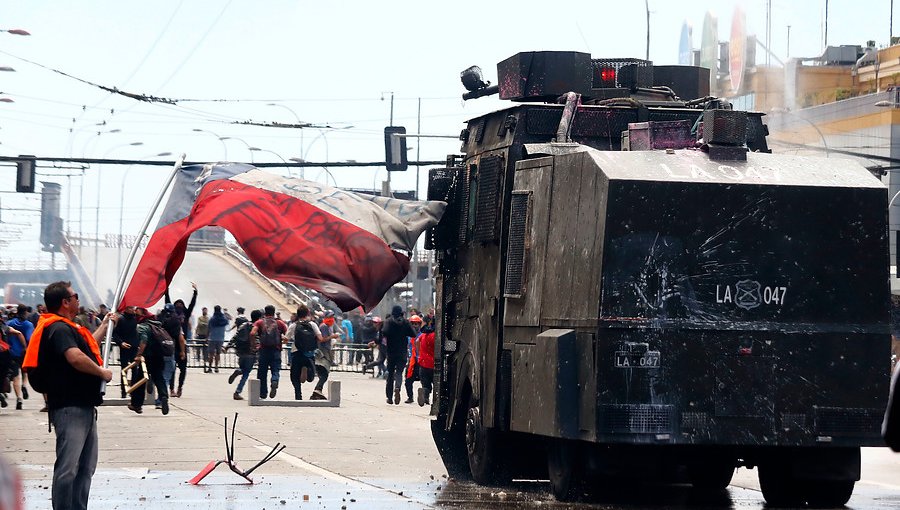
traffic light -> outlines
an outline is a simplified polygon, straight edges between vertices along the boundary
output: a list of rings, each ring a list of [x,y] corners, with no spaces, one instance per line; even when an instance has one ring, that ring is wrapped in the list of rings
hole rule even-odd
[[[385,158],[387,171],[405,171],[408,167],[406,136],[393,136],[398,134],[405,135],[406,131],[405,127],[395,126],[390,126],[384,128],[385,144]]]
[[[17,169],[16,192],[34,193],[35,189],[35,157],[28,155],[20,155],[21,159],[17,160]]]

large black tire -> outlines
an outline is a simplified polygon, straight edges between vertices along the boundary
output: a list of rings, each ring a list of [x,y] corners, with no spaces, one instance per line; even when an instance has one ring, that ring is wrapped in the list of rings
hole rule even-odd
[[[549,442],[547,446],[547,469],[552,493],[558,501],[567,502],[575,500],[583,494],[584,485],[582,461],[574,442],[569,440],[557,439]]]
[[[762,492],[768,506],[777,507],[803,507],[805,498],[804,489],[801,482],[794,477],[785,463],[774,460],[759,465],[759,479]]]
[[[482,484],[491,484],[504,481],[505,476],[499,462],[500,442],[499,434],[493,429],[484,427],[477,402],[472,401],[466,415],[465,424],[465,444],[469,467],[473,481]]]
[[[722,458],[710,458],[704,459],[700,462],[688,466],[688,474],[694,489],[705,492],[713,492],[725,490],[732,480],[735,470],[735,463],[733,459],[724,457]]]
[[[852,495],[855,485],[855,481],[843,481],[817,480],[805,482],[803,485],[806,500],[810,508],[839,508],[844,506],[849,500]]]
[[[443,425],[443,421],[439,419],[431,421],[431,430],[434,441],[446,469],[449,477],[459,480],[470,480],[471,476],[466,451],[465,438],[462,430],[457,430],[445,431]]]

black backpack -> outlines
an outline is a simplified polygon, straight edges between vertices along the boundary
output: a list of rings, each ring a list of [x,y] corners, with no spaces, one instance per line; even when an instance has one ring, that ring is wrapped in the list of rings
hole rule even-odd
[[[270,317],[263,318],[263,330],[258,332],[259,336],[260,348],[281,349],[282,345],[280,328],[276,320]]]
[[[150,352],[150,356],[160,357],[173,356],[175,351],[175,347],[174,342],[170,334],[158,323],[151,321],[146,322],[149,329],[149,341],[146,350]]]
[[[251,350],[250,333],[252,326],[249,322],[245,321],[240,324],[231,341],[235,348],[239,352],[248,352]]]
[[[314,351],[317,347],[317,338],[314,330],[309,321],[300,321],[295,325],[294,343],[298,351],[303,352],[309,352]]]

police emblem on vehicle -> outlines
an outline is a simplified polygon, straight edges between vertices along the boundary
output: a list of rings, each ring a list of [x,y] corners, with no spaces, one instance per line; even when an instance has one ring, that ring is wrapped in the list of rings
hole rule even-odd
[[[736,292],[735,301],[735,305],[746,310],[750,310],[759,306],[761,302],[760,285],[759,281],[747,280],[741,280],[736,283],[735,288]]]

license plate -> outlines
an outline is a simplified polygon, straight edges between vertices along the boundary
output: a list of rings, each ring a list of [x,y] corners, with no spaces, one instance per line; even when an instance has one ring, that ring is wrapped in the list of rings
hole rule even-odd
[[[642,353],[635,353],[623,351],[617,351],[615,354],[615,368],[658,368],[660,363],[660,355],[659,351],[649,351]]]

